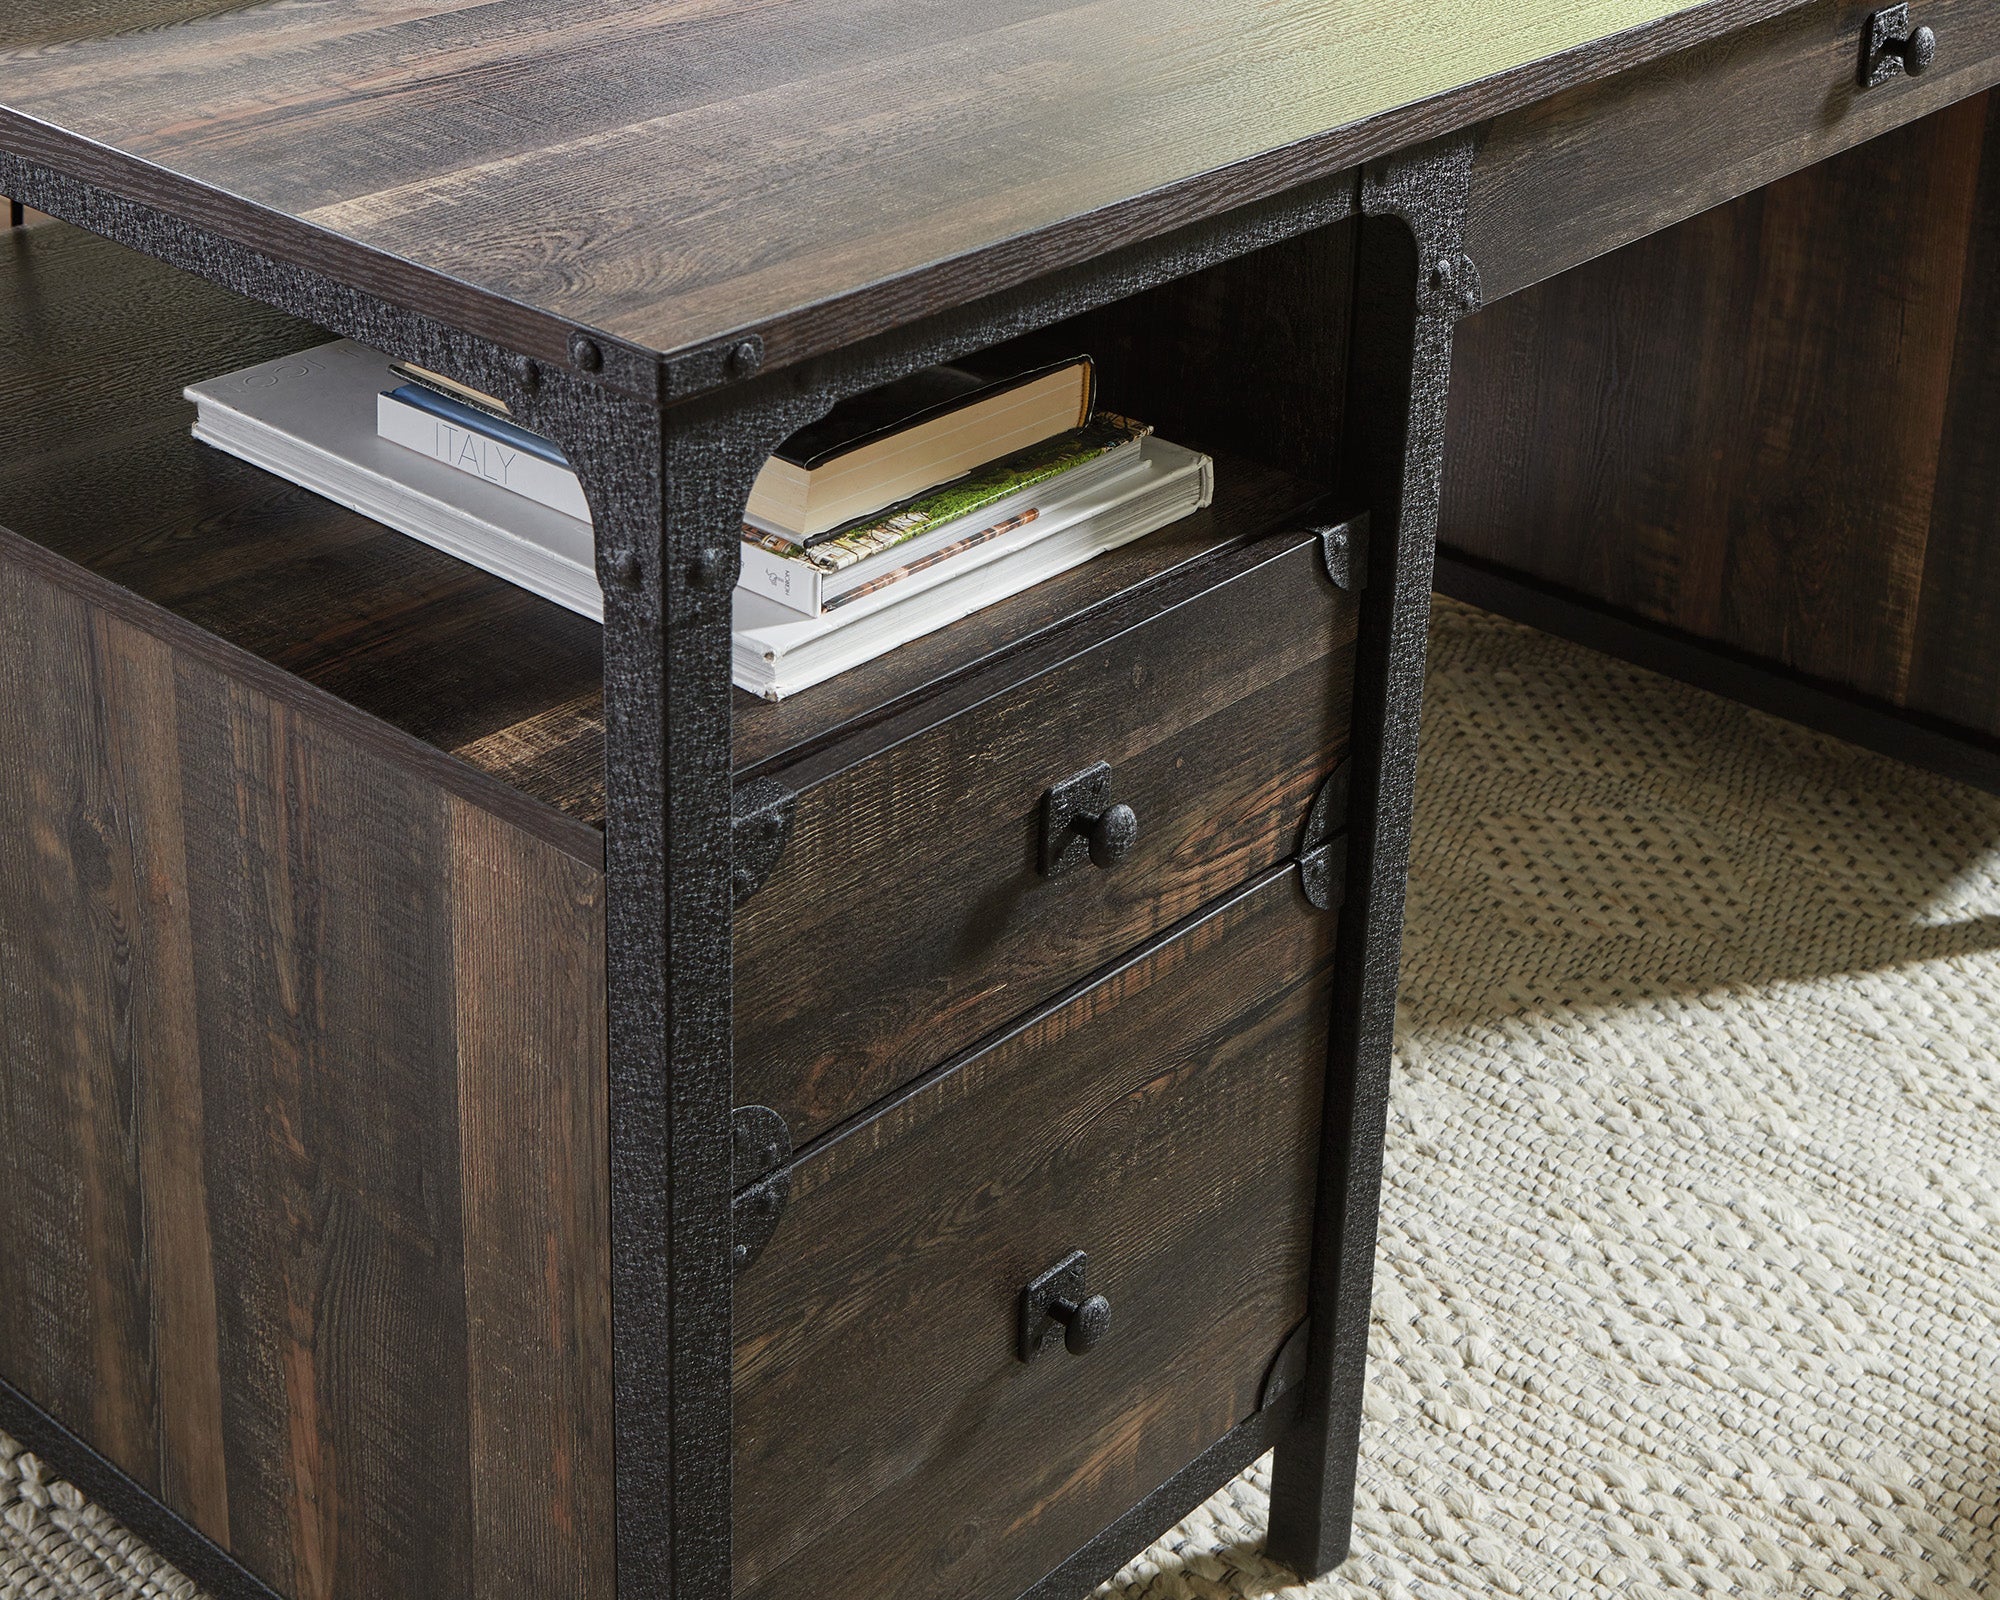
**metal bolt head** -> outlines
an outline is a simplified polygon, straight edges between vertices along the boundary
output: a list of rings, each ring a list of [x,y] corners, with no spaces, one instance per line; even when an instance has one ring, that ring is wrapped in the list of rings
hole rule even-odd
[[[643,566],[637,553],[629,550],[616,553],[609,559],[609,571],[612,581],[623,589],[635,590],[640,586],[643,576]]]
[[[595,341],[578,332],[571,337],[569,347],[572,362],[580,370],[587,373],[597,373],[603,369],[604,361],[602,350]]]
[[[528,356],[517,356],[513,363],[514,375],[519,386],[524,393],[532,395],[540,389],[542,373],[539,363]]]
[[[761,341],[754,339],[745,339],[734,345],[725,358],[725,370],[729,376],[738,378],[750,376],[762,366],[763,354]]]
[[[712,546],[698,550],[688,563],[687,578],[691,586],[706,590],[720,588],[734,581],[734,576],[729,569],[729,550]]]

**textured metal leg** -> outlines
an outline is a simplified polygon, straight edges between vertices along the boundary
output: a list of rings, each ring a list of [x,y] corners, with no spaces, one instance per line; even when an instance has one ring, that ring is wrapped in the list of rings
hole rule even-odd
[[[1457,138],[1372,166],[1363,173],[1360,259],[1347,410],[1348,486],[1373,515],[1356,669],[1348,895],[1343,906],[1311,1283],[1308,1368],[1299,1418],[1277,1449],[1269,1543],[1270,1553],[1309,1577],[1333,1569],[1349,1550],[1422,690],[1453,329],[1479,302],[1478,273],[1459,245],[1474,147]]]
[[[585,486],[597,525],[598,568],[606,599],[607,839],[612,1145],[611,1157],[618,1593],[627,1600],[726,1600],[731,1588],[731,838],[730,598],[738,571],[742,506],[768,451],[821,405],[757,385],[662,412],[598,392],[555,427]]]

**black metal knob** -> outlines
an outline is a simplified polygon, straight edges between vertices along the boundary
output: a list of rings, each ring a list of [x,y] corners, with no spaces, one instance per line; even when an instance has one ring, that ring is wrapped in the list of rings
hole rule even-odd
[[[1085,824],[1079,824],[1088,843],[1090,861],[1100,869],[1113,867],[1129,854],[1138,837],[1139,826],[1136,814],[1131,806],[1122,803],[1113,805]]]
[[[1893,55],[1901,59],[1906,73],[1913,76],[1922,75],[1936,60],[1937,40],[1934,30],[1926,25],[1918,27],[1905,38],[1887,40],[1883,47],[1885,54]]]
[[[1081,865],[1085,858],[1102,870],[1116,865],[1130,854],[1139,834],[1138,818],[1131,806],[1112,801],[1112,768],[1102,761],[1046,790],[1040,810],[1039,866],[1044,875],[1059,876]]]
[[[1064,1346],[1070,1354],[1080,1356],[1092,1351],[1109,1332],[1112,1318],[1112,1308],[1107,1298],[1097,1293],[1079,1302],[1068,1299],[1055,1300],[1047,1308],[1047,1314],[1065,1327]]]
[[[1900,0],[1870,14],[1863,28],[1859,79],[1862,89],[1882,87],[1900,74],[1921,75],[1936,62],[1938,38],[1930,26],[1912,26],[1910,0]]]

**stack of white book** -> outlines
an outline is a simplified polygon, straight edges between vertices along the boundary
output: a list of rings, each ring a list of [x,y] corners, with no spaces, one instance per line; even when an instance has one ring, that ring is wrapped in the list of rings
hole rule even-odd
[[[1028,373],[1001,375],[937,368],[840,408],[783,446],[756,481],[743,526],[743,570],[734,602],[733,678],[740,687],[774,700],[828,679],[1205,507],[1213,493],[1211,460],[1094,409],[1094,374],[1086,357]],[[576,477],[555,446],[513,423],[498,401],[345,340],[191,386],[197,438],[584,615],[603,619],[588,509]]]

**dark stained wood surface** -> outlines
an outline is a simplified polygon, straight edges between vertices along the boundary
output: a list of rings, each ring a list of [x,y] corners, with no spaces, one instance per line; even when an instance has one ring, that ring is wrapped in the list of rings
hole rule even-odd
[[[1841,686],[1990,733],[2000,732],[2000,508],[1992,442],[2000,380],[2000,325],[1992,314],[2000,254],[2000,133],[1990,95],[1979,96],[1493,306],[1461,327],[1454,376],[1442,538],[1446,545]]]
[[[1534,7],[1494,7],[1481,0],[1294,0],[1250,10],[1226,0],[1006,0],[973,8],[948,0],[778,0],[749,7],[702,0],[327,0],[311,5],[15,0],[0,27],[0,146],[536,355],[560,360],[569,329],[584,325],[643,350],[674,353],[754,328],[783,363],[1286,189],[1790,9],[1797,0],[1548,0]]]
[[[1259,543],[1152,592],[1098,625],[1082,624],[1038,652],[1017,656],[867,735],[865,754],[844,743],[784,774],[799,790],[790,840],[775,875],[739,915],[735,934],[737,1099],[778,1109],[798,1142],[814,1137],[1063,987],[1297,852],[1313,795],[1346,751],[1356,604],[1328,581],[1316,535],[1295,533]],[[1038,812],[1047,788],[1100,761],[1111,764],[1114,798],[1136,810],[1140,833],[1130,856],[1107,871],[1085,865],[1052,880],[1037,870]]]
[[[0,1373],[292,1600],[377,1594],[609,1596],[609,1314],[601,876],[596,870],[125,616],[18,558],[0,562],[0,1028],[9,1043],[0,1110]]]
[[[479,752],[487,739],[602,691],[599,626],[191,439],[193,408],[180,397],[186,384],[324,342],[326,335],[67,226],[51,225],[0,234],[0,523],[277,667],[440,749]],[[503,773],[522,792],[584,816],[601,815],[601,755],[587,801],[571,805],[560,774],[520,762]]]
[[[737,1594],[747,1600],[893,1595],[899,1600],[1011,1600],[1253,1411],[1268,1363],[1303,1313],[1335,917],[1309,909],[1289,868],[1254,887],[806,1157],[793,1168],[791,1201],[767,1252],[739,1279],[736,1316]],[[1016,1297],[1030,1280],[1075,1248],[1089,1252],[1091,1288],[1112,1301],[1113,1331],[1085,1358],[1054,1349],[1030,1366],[1015,1360]]]
[[[0,419],[11,449],[0,465],[0,522],[224,640],[498,779],[564,816],[597,825],[604,815],[601,632],[597,625],[193,440],[182,387],[193,381],[322,342],[324,334],[63,225],[0,233]],[[1247,458],[1229,458],[1219,472],[1216,507],[777,706],[738,691],[733,697],[738,768],[746,775],[780,766],[1088,613],[1270,529],[1315,497],[1312,485]]]
[[[2000,81],[2000,10],[1985,0],[1923,0],[1913,14],[1939,36],[1938,58],[1931,71],[1863,91],[1857,83],[1858,40],[1878,0],[1818,0],[1741,34],[1669,57],[1605,82],[1566,91],[1498,119],[1484,134],[1476,161],[1466,229],[1466,248],[1480,266],[1487,303],[1711,208],[1981,91]]]

